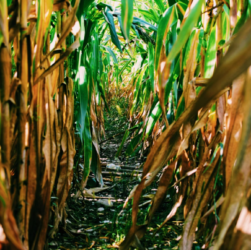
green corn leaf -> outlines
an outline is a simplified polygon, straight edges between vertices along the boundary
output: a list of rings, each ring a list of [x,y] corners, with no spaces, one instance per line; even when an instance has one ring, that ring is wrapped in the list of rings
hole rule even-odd
[[[133,113],[135,110],[137,105],[139,92],[141,85],[142,80],[146,70],[146,64],[141,70],[141,71],[137,79],[136,84],[134,95],[134,99],[133,104],[131,109],[130,114],[134,114]]]
[[[124,135],[120,146],[116,154],[116,158],[117,157],[121,155],[121,152],[123,148],[125,142],[128,137],[129,133],[129,129],[128,131],[127,129]]]
[[[85,32],[83,44],[82,49],[82,53],[84,53],[84,50],[90,40],[92,31],[94,27],[94,23],[90,20],[87,20],[85,23]],[[82,29],[81,30],[82,32]]]
[[[144,94],[143,98],[142,109],[142,113],[143,111],[144,105],[147,104],[150,97],[151,92],[152,93],[150,80],[149,79],[147,80],[146,78],[145,82],[146,80],[146,83],[144,87],[143,94]]]
[[[228,13],[224,10],[222,13],[222,38],[226,41],[228,41],[230,37],[230,27],[229,14],[226,14]],[[227,7],[228,11],[230,10]]]
[[[82,180],[82,182],[84,185],[87,181],[88,175],[89,177],[91,163],[92,159],[92,138],[90,128],[90,116],[89,111],[87,115],[86,116],[85,123],[84,136],[83,134],[84,142],[84,168]]]
[[[130,60],[132,59],[128,60],[119,72],[118,75],[121,76],[124,71],[131,62],[133,60]]]
[[[202,0],[194,0],[191,6],[191,9],[189,14],[183,26],[182,27],[178,37],[174,45],[167,58],[170,63],[175,58],[182,48],[186,42],[189,36],[191,31],[196,24],[198,20],[199,16],[200,17],[202,5],[206,2]]]
[[[148,45],[148,64],[150,83],[151,89],[153,93],[154,91],[154,47],[150,42]]]
[[[165,12],[165,7],[162,0],[154,0],[157,5],[163,14],[164,10]]]
[[[189,38],[184,50],[185,50],[185,53],[183,57],[183,69],[186,68],[188,58],[189,58],[190,53],[191,49],[194,39],[196,32],[196,31],[194,28],[190,34]]]
[[[179,1],[176,6],[178,13],[181,14],[182,18],[181,21],[183,18],[183,17],[185,14],[187,8],[187,4],[181,1]]]
[[[85,22],[83,14],[80,19],[80,46],[82,49],[84,41],[85,37]]]
[[[92,155],[91,166],[91,170],[94,174],[96,178],[102,187],[104,185],[102,175],[101,173],[102,169],[101,171],[101,166],[100,157],[94,145],[94,143],[91,144],[93,144],[92,147]]]
[[[144,26],[144,28],[149,29],[155,31],[159,30],[157,29],[159,28],[149,23],[144,20],[141,19],[137,17],[133,17],[133,24],[135,25]]]
[[[132,24],[133,18],[133,0],[121,0],[121,11],[122,25],[123,31],[128,41],[129,39],[130,33],[130,29]]]
[[[150,8],[149,10],[145,10],[139,9],[139,11],[138,9],[139,13],[141,13],[144,17],[145,18],[156,23],[158,23],[158,19],[154,16],[154,14],[150,12]]]
[[[85,128],[85,123],[88,105],[88,76],[86,67],[82,66],[80,66],[80,62],[79,63],[79,69],[78,67],[79,75],[78,73],[79,77],[78,82],[79,82],[78,87],[79,96],[80,108],[80,114],[78,118],[79,119],[78,121],[80,125],[80,136],[82,143],[84,139],[83,137],[83,133]],[[81,50],[79,53],[79,61],[80,61],[81,55]]]
[[[234,29],[233,34],[234,35],[238,32],[247,19],[248,17],[248,12],[247,8],[245,12],[244,10],[244,12],[241,16],[241,17],[238,21]]]
[[[97,81],[99,72],[98,73],[99,63],[99,57],[100,53],[99,48],[99,40],[98,36],[96,32],[94,32],[93,39],[93,45],[92,43],[93,47],[93,75],[94,83],[98,82]]]
[[[159,101],[155,106],[151,113],[147,123],[146,128],[145,140],[147,139],[152,132],[154,127],[156,123],[159,119],[162,113],[162,111]]]
[[[107,51],[111,56],[112,57],[115,64],[118,64],[118,62],[117,58],[115,54],[109,46],[102,46],[101,44],[101,47],[105,48]]]
[[[110,30],[111,37],[112,41],[119,50],[121,53],[122,51],[120,41],[119,42],[118,36],[116,32],[113,16],[107,9],[107,11],[103,13],[105,14],[104,15],[106,20],[109,26]]]
[[[121,33],[124,39],[126,40],[126,36],[123,29],[123,25],[121,17],[121,15],[119,15],[117,16],[120,26]],[[131,25],[132,27],[133,29],[133,25]]]
[[[118,66],[116,63],[114,66],[115,70],[115,74],[117,86],[119,83],[119,79],[118,70]]]
[[[170,94],[172,88],[174,84],[180,73],[180,58],[178,58],[177,63],[176,61],[175,66],[173,70],[172,69],[172,73],[168,80],[165,90],[165,105],[167,104],[168,98]]]
[[[211,32],[209,39],[208,46],[206,51],[205,60],[205,68],[204,77],[207,78],[211,78],[214,72],[216,60],[216,31],[215,27],[214,27]]]
[[[104,64],[103,66],[104,63],[102,59],[102,53],[103,52],[99,51],[99,66],[100,78],[98,79],[99,81],[102,76],[103,74],[103,68]]]
[[[132,27],[135,32],[135,33],[138,39],[139,38],[140,40],[140,36],[138,31],[135,25],[133,24],[132,23]]]
[[[139,131],[138,129],[137,135],[133,138],[126,150],[126,155],[131,155],[137,147],[140,142],[142,141],[143,135],[145,133],[140,133],[140,134],[138,133]]]
[[[169,7],[170,6],[171,6],[175,4],[176,4],[176,0],[168,0]]]
[[[79,6],[76,14],[79,21],[81,17],[83,14],[85,14],[85,13],[87,9],[92,3],[93,2],[95,1],[93,0],[81,0],[79,4]]]
[[[112,6],[101,2],[102,3],[97,4],[96,7],[100,10],[105,9],[107,7],[110,11],[114,11],[113,10]]]
[[[171,26],[174,21],[176,16],[175,13],[175,9],[172,5],[172,7],[168,8],[163,17],[160,21],[158,28],[156,45],[155,56],[155,70],[157,70],[159,66],[160,62],[160,57],[163,44],[165,44],[166,38]]]
[[[105,106],[108,112],[110,112],[109,109],[109,107],[106,100],[105,96],[105,92],[101,83],[99,81],[98,85],[98,89],[101,95],[101,96],[103,99],[105,103]]]
[[[155,19],[157,24],[158,24],[161,17],[155,9],[153,8],[154,9],[149,9],[149,11],[152,15],[153,17],[154,15],[154,21]]]

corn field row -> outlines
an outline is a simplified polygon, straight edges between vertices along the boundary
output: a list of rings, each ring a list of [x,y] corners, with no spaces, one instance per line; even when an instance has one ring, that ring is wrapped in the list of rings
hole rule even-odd
[[[148,227],[168,193],[175,188],[177,194],[171,211],[163,221],[161,228],[180,210],[184,219],[183,231],[178,243],[179,250],[193,250],[193,242],[199,241],[202,249],[250,249],[251,241],[250,231],[251,195],[250,191],[251,107],[251,2],[247,0],[158,0],[143,1],[123,0],[119,1],[77,0],[0,0],[0,145],[1,149],[0,170],[0,249],[44,249],[48,238],[54,238],[60,223],[65,223],[67,216],[65,207],[74,176],[74,171],[78,168],[80,157],[84,158],[84,168],[76,197],[82,196],[91,170],[102,188],[103,184],[99,143],[105,137],[103,110],[109,111],[109,100],[114,96],[127,98],[129,102],[128,117],[130,125],[126,131],[116,156],[121,155],[121,150],[128,137],[132,138],[126,152],[128,156],[135,152],[148,153],[140,181],[131,192],[124,205],[128,207],[128,201],[133,198],[132,213],[132,225],[125,238],[120,244],[119,249],[126,250],[132,247],[145,249],[142,243]],[[155,181],[160,172],[161,176],[146,219],[140,226],[137,222],[139,203],[143,191]],[[48,229],[49,222],[53,227]]]

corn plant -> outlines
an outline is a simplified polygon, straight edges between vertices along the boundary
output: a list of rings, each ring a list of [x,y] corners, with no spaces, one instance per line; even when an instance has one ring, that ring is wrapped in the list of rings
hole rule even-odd
[[[250,44],[250,2],[246,0],[188,0],[121,1],[121,5],[111,6],[110,1],[78,0],[35,0],[0,0],[0,101],[1,123],[0,143],[1,147],[0,170],[0,223],[5,233],[7,246],[11,249],[43,249],[47,236],[54,237],[60,222],[66,219],[65,206],[73,178],[74,165],[78,167],[78,158],[74,160],[76,144],[79,155],[84,156],[84,167],[78,195],[82,195],[90,172],[94,173],[99,183],[103,185],[99,147],[99,141],[104,135],[103,111],[109,108],[108,102],[112,95],[126,96],[129,101],[128,117],[131,122],[116,156],[121,154],[122,147],[132,130],[135,134],[126,151],[127,155],[140,151],[150,150],[144,166],[141,181],[132,191],[125,204],[133,197],[132,226],[119,249],[128,249],[132,245],[144,250],[140,240],[145,234],[149,224],[170,189],[176,186],[178,194],[171,211],[163,221],[161,227],[176,214],[177,210],[181,210],[185,221],[182,235],[179,245],[180,249],[192,249],[194,240],[203,239],[204,248],[208,248],[213,244],[215,249],[248,249],[250,222],[248,218],[250,211],[250,159],[249,155],[250,141],[250,67],[251,61]],[[155,180],[160,172],[159,186],[144,224],[137,225],[138,204],[143,190]],[[48,233],[47,228],[49,220],[54,226]],[[51,197],[56,200],[51,206]],[[177,181],[173,183],[173,175]]]
[[[109,80],[107,76],[109,69],[118,78],[123,73],[119,71],[116,56],[112,50],[107,44],[109,39],[122,52],[122,48],[117,34],[114,19],[121,22],[121,13],[116,13],[110,5],[93,1],[56,1],[48,0],[44,1],[16,0],[10,1],[2,0],[0,4],[1,9],[0,22],[0,35],[1,119],[1,222],[9,247],[16,249],[43,249],[47,235],[53,238],[58,228],[59,222],[65,219],[65,204],[70,189],[73,176],[75,149],[75,133],[81,142],[76,144],[84,158],[84,168],[81,185],[78,190],[83,191],[91,168],[95,174],[98,181],[103,185],[98,141],[104,133],[103,122],[103,108],[109,109],[106,100],[106,92]],[[49,220],[53,223],[53,227],[47,234],[47,228]],[[51,195],[55,201],[51,208]],[[145,22],[139,18],[138,22]],[[101,44],[101,39],[106,40]]]
[[[133,197],[132,226],[119,249],[128,249],[133,246],[144,249],[140,242],[146,231],[148,225],[170,189],[174,186],[179,190],[177,199],[160,228],[175,215],[180,208],[185,220],[182,236],[179,245],[179,249],[192,249],[194,240],[204,238],[204,248],[208,248],[213,244],[215,249],[245,249],[248,245],[248,234],[246,230],[248,223],[244,218],[249,212],[249,185],[250,157],[248,157],[250,133],[249,118],[249,108],[250,40],[250,5],[247,1],[199,1],[155,1],[159,11],[162,15],[157,18],[150,9],[146,11],[139,10],[146,19],[158,24],[155,47],[149,44],[144,63],[140,63],[139,73],[135,75],[134,88],[134,93],[130,115],[143,125],[131,143],[131,152],[138,147],[142,149],[152,144],[151,149],[143,168],[143,174],[140,182],[132,191],[125,204]],[[161,172],[158,189],[153,200],[148,216],[142,225],[137,224],[138,205],[143,190],[155,180],[159,172]],[[177,181],[169,188],[173,175],[177,176]]]

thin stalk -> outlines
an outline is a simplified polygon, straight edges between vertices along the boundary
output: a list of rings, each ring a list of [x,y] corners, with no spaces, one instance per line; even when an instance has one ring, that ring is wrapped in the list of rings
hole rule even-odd
[[[1,162],[5,172],[7,189],[8,187],[9,189],[10,179],[10,141],[9,136],[10,130],[9,107],[10,84],[11,80],[11,59],[9,51],[3,43],[0,48],[0,86],[1,108],[1,137],[0,141],[1,149]]]
[[[20,43],[20,57],[21,57],[19,74],[21,79],[21,84],[18,93],[18,110],[17,114],[18,118],[18,125],[17,123],[18,131],[18,136],[17,159],[17,163],[18,165],[17,170],[17,174],[19,177],[19,182],[16,186],[16,199],[19,199],[19,203],[22,207],[18,217],[17,222],[19,224],[20,234],[21,238],[23,238],[27,247],[28,245],[28,234],[26,234],[26,224],[25,226],[26,218],[25,220],[26,214],[26,186],[23,182],[27,180],[27,171],[25,161],[26,156],[25,143],[25,129],[27,109],[27,90],[29,70],[28,61],[28,40],[26,35],[27,25],[27,0],[22,0],[19,10],[20,16],[20,36],[21,34]],[[19,185],[21,185],[21,189],[18,189]]]

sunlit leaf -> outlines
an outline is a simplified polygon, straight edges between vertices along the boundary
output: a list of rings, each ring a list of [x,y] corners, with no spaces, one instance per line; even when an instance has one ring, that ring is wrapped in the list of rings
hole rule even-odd
[[[204,1],[198,0],[194,1],[193,0],[189,14],[184,24],[181,28],[181,30],[177,39],[169,55],[168,56],[168,60],[169,62],[173,60],[179,52],[186,42],[192,29],[195,25],[196,24],[201,13],[201,9],[203,4],[204,4]]]
[[[123,31],[126,36],[127,39],[129,39],[131,26],[133,19],[133,0],[122,0],[121,3],[121,14]]]
[[[105,16],[105,17],[110,29],[112,43],[113,42],[119,50],[121,53],[122,51],[121,46],[118,37],[115,26],[113,16],[110,12],[109,10],[105,10],[107,11],[103,12]]]

